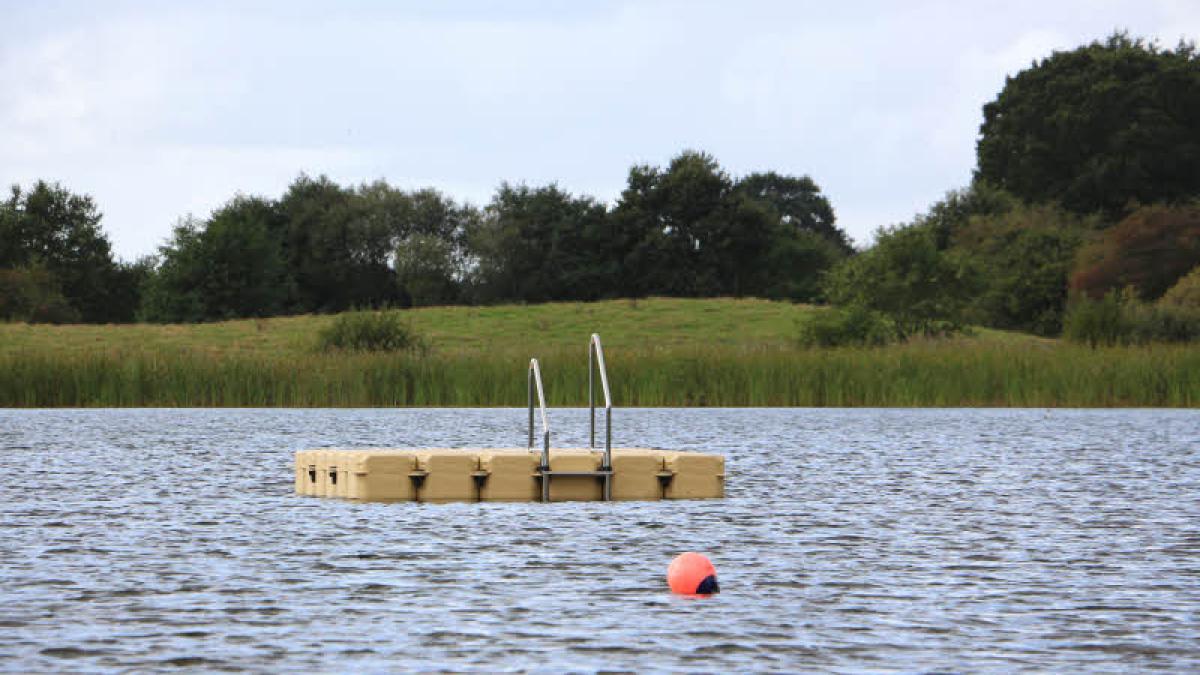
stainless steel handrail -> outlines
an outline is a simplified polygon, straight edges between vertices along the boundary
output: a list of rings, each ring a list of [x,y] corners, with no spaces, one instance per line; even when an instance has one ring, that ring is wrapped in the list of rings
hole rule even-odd
[[[535,384],[543,432],[543,448],[540,469],[544,471],[549,469],[550,430],[547,417],[544,391],[539,364],[537,358],[531,358],[529,365],[527,377],[528,389],[527,395],[528,405],[528,449],[532,451],[534,444],[534,398]],[[547,493],[548,481],[543,480],[543,493]]]
[[[590,338],[588,351],[589,363],[590,448],[595,449],[595,396],[594,375],[597,365],[600,375],[600,379],[605,401],[605,448],[601,467],[603,471],[611,470],[611,440],[612,402],[601,340],[598,334],[593,333]],[[609,500],[609,481],[605,480],[605,501]]]

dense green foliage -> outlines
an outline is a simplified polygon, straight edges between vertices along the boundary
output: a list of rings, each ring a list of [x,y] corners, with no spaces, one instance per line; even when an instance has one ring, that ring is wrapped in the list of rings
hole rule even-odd
[[[628,297],[652,295],[712,297],[717,295],[750,296],[812,300],[817,297],[819,275],[848,253],[846,235],[834,226],[832,208],[809,178],[782,176],[774,173],[752,174],[737,182],[724,172],[710,155],[685,151],[664,168],[641,165],[630,169],[627,186],[613,211],[609,236],[616,294]]]
[[[423,349],[423,340],[401,317],[396,311],[352,311],[338,315],[333,322],[318,332],[316,347],[322,351],[339,350],[384,352],[417,351]]]
[[[281,242],[273,235],[279,228],[278,214],[271,204],[262,199],[237,197],[214,213],[205,225],[186,220],[175,228],[171,242],[163,248],[162,264],[148,282],[143,303],[143,318],[154,321],[191,322],[226,318],[276,315],[284,312],[289,298],[290,280],[287,275]]]
[[[939,251],[950,247],[955,237],[966,228],[973,220],[1003,216],[1021,205],[1020,201],[1007,192],[980,181],[976,181],[966,188],[949,191],[943,199],[931,205],[927,212],[918,216],[912,224],[918,227],[929,229],[932,233]]]
[[[530,302],[565,300],[593,300],[613,293],[615,266],[611,259],[614,248],[610,240],[610,225],[606,208],[591,198],[575,197],[553,185],[540,188],[502,184],[485,213],[469,231],[469,249],[479,262],[472,279],[475,296],[482,301],[520,300]]]
[[[966,315],[971,322],[1002,329],[1027,331],[1040,335],[1056,335],[1061,331],[1063,313],[1068,296],[1067,279],[1079,247],[1092,232],[1092,224],[1057,207],[1013,205],[1007,212],[972,217],[954,233],[950,250],[960,256],[971,269],[978,289],[967,309]]]
[[[121,265],[113,259],[110,243],[100,227],[101,216],[90,197],[72,194],[60,185],[39,181],[27,192],[14,185],[8,198],[0,203],[0,270],[4,279],[0,284],[0,319],[62,322],[69,321],[107,322],[132,320],[139,298],[139,286],[146,271],[140,265]]]
[[[835,225],[835,217],[832,207],[813,180],[807,176],[797,177],[781,175],[771,171],[764,173],[753,173],[738,181],[734,187],[735,192],[767,208],[774,223],[802,232],[807,232],[829,241],[845,255],[853,252],[850,241],[845,232]]]
[[[835,304],[862,307],[883,313],[892,320],[900,336],[927,335],[952,331],[960,325],[963,313],[976,287],[976,281],[969,268],[953,254],[938,248],[935,233],[927,227],[903,227],[878,230],[874,247],[844,262],[832,271],[827,280],[829,297]]]
[[[834,307],[822,312],[814,312],[799,322],[798,345],[806,347],[824,348],[854,346],[880,346],[897,341],[900,337],[893,323],[879,312],[867,308],[860,304],[852,304],[846,307]]]
[[[1160,297],[1184,275],[1200,263],[1200,202],[1176,207],[1156,206],[1139,208],[1114,226],[1105,231],[1080,253],[1080,263],[1071,277],[1071,288],[1096,299],[1110,292],[1132,287],[1141,300],[1153,301]]]
[[[571,195],[555,185],[536,187],[503,183],[483,210],[455,203],[434,190],[404,191],[380,182],[347,189],[324,178],[299,177],[279,200],[237,196],[205,221],[184,221],[160,252],[158,270],[149,282],[141,316],[150,321],[183,322],[310,312],[333,312],[359,307],[591,300],[614,297],[752,295],[811,301],[818,296],[820,274],[849,253],[848,238],[834,223],[833,210],[812,179],[766,172],[735,181],[708,154],[683,152],[664,169],[636,165],[621,199],[612,210],[590,197]]]
[[[1194,309],[1200,311],[1200,266],[1197,266],[1167,291],[1158,302],[1163,305]]]
[[[1064,335],[1067,339],[1092,346],[1139,345],[1161,342],[1188,342],[1200,340],[1200,309],[1161,303],[1147,303],[1114,291],[1099,299],[1082,296],[1073,302],[1066,317]]]
[[[696,153],[685,153],[674,159],[666,171],[650,166],[636,166],[630,172],[627,188],[622,194],[614,215],[619,238],[625,243],[621,278],[624,296],[641,296],[652,294],[682,296],[745,295],[762,286],[762,259],[770,243],[771,225],[766,208],[749,200],[735,198],[732,181],[709,156]]]
[[[830,300],[844,306],[860,305],[881,312],[895,321],[903,334],[939,332],[964,322],[1049,336],[1060,334],[1071,289],[1097,297],[1130,286],[1144,299],[1155,299],[1200,262],[1200,210],[1194,205],[1141,207],[1113,226],[1101,216],[1079,216],[1052,204],[1029,205],[984,184],[976,184],[965,190],[953,192],[911,224],[881,231],[875,247],[841,264],[826,278]],[[1187,333],[1164,329],[1140,333],[1150,339],[1159,334],[1165,341]]]
[[[1057,202],[1074,212],[1120,214],[1133,202],[1144,204],[1185,200],[1200,194],[1200,56],[1193,45],[1182,43],[1172,51],[1121,33],[1068,52],[1056,52],[1008,80],[996,100],[984,106],[984,119],[977,148],[979,177],[1029,202]]]
[[[36,323],[71,323],[79,320],[79,312],[69,304],[63,295],[58,280],[42,266],[0,269],[0,318],[15,319]]]

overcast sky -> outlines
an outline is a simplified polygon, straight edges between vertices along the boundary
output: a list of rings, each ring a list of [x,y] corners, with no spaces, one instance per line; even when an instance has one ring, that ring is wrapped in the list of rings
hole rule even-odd
[[[733,176],[766,169],[812,176],[831,200],[841,224],[861,245],[876,227],[908,220],[946,192],[969,182],[982,104],[994,98],[1006,78],[1056,49],[1069,49],[1122,28],[1170,46],[1200,34],[1200,2],[1193,0],[986,2],[570,2],[116,3],[0,0],[0,183],[26,185],[41,177],[96,197],[117,254],[128,260],[156,250],[182,215],[204,216],[238,192],[277,197],[299,173],[324,174],[346,184],[382,178],[402,188],[433,186],[457,199],[484,205],[500,181],[559,184],[569,191],[615,202],[632,163],[663,164],[686,147],[711,152]]]

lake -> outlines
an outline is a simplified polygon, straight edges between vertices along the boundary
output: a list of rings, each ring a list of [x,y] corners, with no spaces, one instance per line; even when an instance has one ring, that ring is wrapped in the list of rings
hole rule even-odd
[[[524,409],[110,410],[0,410],[0,669],[16,671],[199,669],[268,671],[509,670],[701,670],[1193,671],[1200,667],[1200,414],[1193,410],[621,409],[614,411],[614,445],[714,451],[727,455],[727,499],[711,501],[524,504],[366,504],[293,496],[292,452],[318,446],[516,446],[526,438]],[[703,551],[717,566],[722,593],[706,600],[670,595],[664,573],[674,554]],[[554,445],[586,445],[587,410],[551,410]]]

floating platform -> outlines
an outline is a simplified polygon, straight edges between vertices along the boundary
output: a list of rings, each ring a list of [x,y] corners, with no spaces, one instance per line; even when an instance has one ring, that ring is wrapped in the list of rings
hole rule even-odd
[[[527,372],[528,414],[527,444],[525,448],[404,449],[393,448],[301,450],[295,454],[295,490],[297,494],[372,502],[494,502],[611,501],[678,499],[716,499],[724,497],[725,461],[721,455],[694,452],[612,447],[612,400],[600,337],[592,333],[588,346],[589,448],[551,449],[551,434],[539,362],[532,357]],[[604,396],[604,434],[602,446],[596,441],[596,373]],[[535,405],[541,421],[541,450],[535,450]]]
[[[606,451],[586,449],[554,449],[544,466],[542,452],[525,448],[412,449],[376,448],[372,449],[319,449],[298,451],[295,455],[295,490],[297,494],[372,502],[502,502],[636,500],[686,499],[715,499],[724,497],[725,457],[706,453],[633,448],[611,448],[605,468]]]

